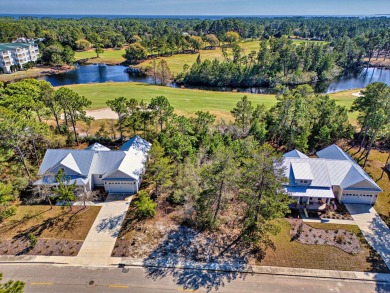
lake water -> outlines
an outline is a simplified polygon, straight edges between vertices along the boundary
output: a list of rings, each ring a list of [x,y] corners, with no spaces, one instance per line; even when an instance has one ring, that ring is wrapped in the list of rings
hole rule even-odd
[[[131,82],[154,83],[151,77],[139,76],[125,71],[127,67],[119,65],[108,66],[110,65],[98,64],[100,65],[87,65],[79,66],[74,70],[60,74],[41,77],[40,79],[48,81],[54,86],[60,86],[74,84],[100,83],[109,82]],[[370,68],[368,70],[364,70],[362,74],[355,76],[342,77],[335,81],[319,83],[315,85],[318,92],[331,93],[346,90],[365,87],[369,84],[376,81],[383,82],[390,85],[390,70],[386,69]],[[240,92],[259,93],[269,92],[271,89],[257,88],[240,88],[235,90]],[[213,88],[212,90],[232,91],[232,88]],[[178,86],[174,83],[169,86],[176,87]],[[209,88],[202,87],[202,89],[207,89]]]

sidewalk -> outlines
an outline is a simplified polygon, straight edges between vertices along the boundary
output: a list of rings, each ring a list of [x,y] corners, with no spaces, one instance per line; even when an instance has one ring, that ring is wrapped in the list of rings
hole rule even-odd
[[[367,241],[378,253],[382,258],[386,264],[389,269],[390,267],[390,230],[373,207],[369,205],[359,204],[345,204],[348,210],[358,226],[362,232]]]
[[[102,265],[109,264],[112,252],[127,211],[132,198],[133,197],[128,197],[121,200],[118,199],[118,195],[109,195],[107,198],[93,224],[78,254],[73,261],[74,264],[97,265]]]
[[[352,225],[356,225],[356,222],[353,220],[347,220],[329,219],[318,219],[306,218],[302,218],[302,221],[305,222],[319,223],[328,224],[335,224]]]

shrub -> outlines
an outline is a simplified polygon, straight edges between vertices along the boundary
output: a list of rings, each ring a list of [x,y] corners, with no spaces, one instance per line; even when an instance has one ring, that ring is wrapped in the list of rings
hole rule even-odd
[[[337,243],[342,244],[346,242],[345,236],[343,235],[338,235],[335,240]]]
[[[32,248],[35,247],[36,243],[37,245],[37,238],[33,233],[29,233],[28,236],[29,242],[30,240],[30,245]]]
[[[156,212],[155,210],[157,205],[148,195],[145,191],[141,191],[138,197],[138,201],[134,202],[135,207],[137,208],[136,212],[136,216],[141,219],[153,217],[155,216]]]
[[[181,190],[176,190],[176,191],[171,193],[168,198],[168,201],[174,204],[183,204],[185,201],[185,193]]]
[[[17,207],[12,205],[13,206],[6,206],[0,207],[0,221],[1,221],[12,216],[16,214]]]

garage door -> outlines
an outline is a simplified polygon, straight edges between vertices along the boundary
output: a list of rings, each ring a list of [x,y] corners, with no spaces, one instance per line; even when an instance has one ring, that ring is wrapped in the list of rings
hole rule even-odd
[[[108,188],[110,193],[134,193],[134,191],[135,185],[132,183],[134,182],[108,182],[109,188]]]
[[[371,202],[375,200],[374,195],[370,194],[360,194],[346,193],[348,194],[343,194],[343,200],[341,200],[345,203],[354,203],[367,204],[371,204]]]

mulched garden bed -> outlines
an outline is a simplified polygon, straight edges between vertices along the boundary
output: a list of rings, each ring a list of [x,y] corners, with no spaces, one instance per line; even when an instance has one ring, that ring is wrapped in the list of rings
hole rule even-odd
[[[349,213],[347,209],[343,204],[336,201],[336,205],[337,209],[335,210],[331,209],[333,208],[327,209],[325,213],[322,213],[318,216],[322,219],[330,219],[349,220],[353,220],[352,216]]]
[[[290,233],[292,241],[297,241],[303,244],[322,245],[329,245],[337,247],[348,253],[357,254],[361,252],[360,242],[358,238],[355,233],[339,229],[340,230],[333,230],[315,229],[304,223],[300,220],[294,219],[286,219],[291,225]]]
[[[38,239],[34,247],[31,246],[31,242],[27,239],[23,238],[17,239],[9,239],[0,241],[0,255],[33,255],[56,256],[76,256],[78,253],[84,241],[76,240],[66,240],[44,239]]]

